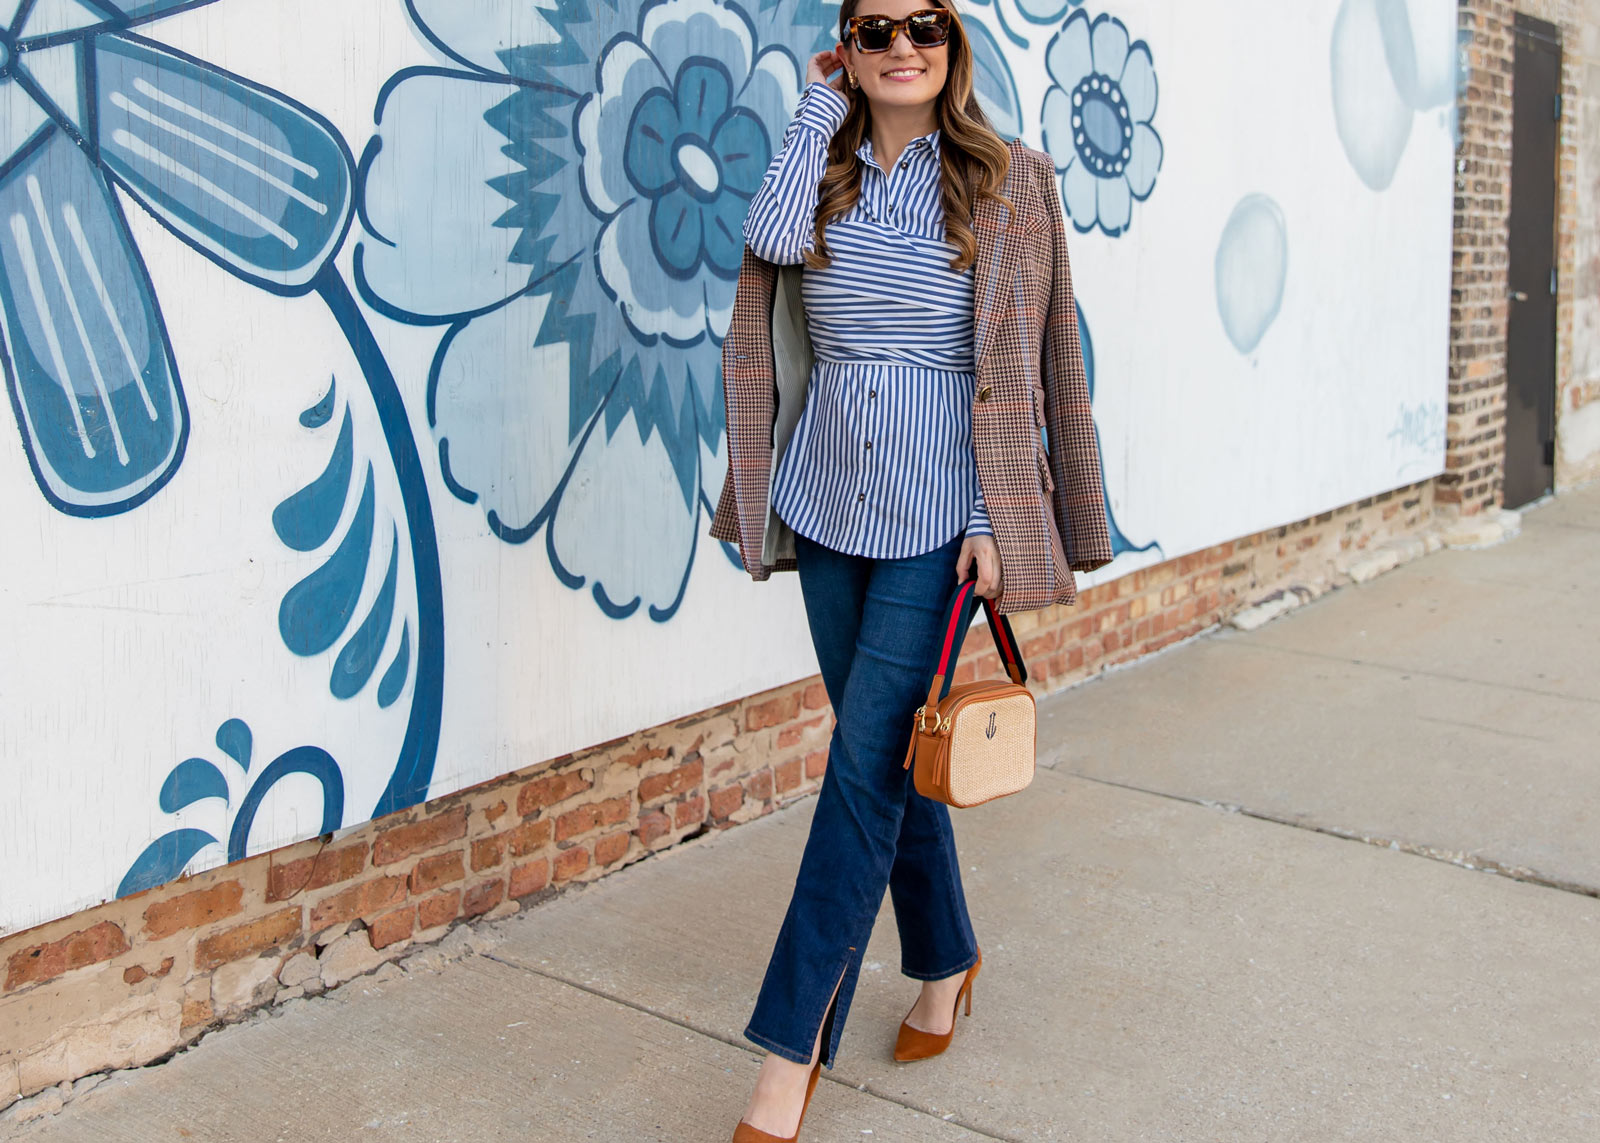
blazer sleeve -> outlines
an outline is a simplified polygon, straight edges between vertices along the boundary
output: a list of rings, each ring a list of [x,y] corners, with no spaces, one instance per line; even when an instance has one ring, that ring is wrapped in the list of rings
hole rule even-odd
[[[1071,569],[1088,572],[1109,563],[1113,558],[1103,494],[1101,464],[1078,328],[1067,245],[1065,216],[1052,163],[1037,163],[1042,195],[1051,216],[1053,253],[1051,291],[1042,340],[1042,373],[1049,443],[1049,461],[1055,486],[1053,506]]]

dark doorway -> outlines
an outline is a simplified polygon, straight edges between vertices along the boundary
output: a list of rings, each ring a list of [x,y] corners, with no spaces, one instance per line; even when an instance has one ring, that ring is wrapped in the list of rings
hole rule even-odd
[[[1538,498],[1552,488],[1555,440],[1557,275],[1555,270],[1557,149],[1562,108],[1560,102],[1561,34],[1554,25],[1517,14],[1515,20],[1510,225],[1506,416],[1503,504],[1513,508]]]

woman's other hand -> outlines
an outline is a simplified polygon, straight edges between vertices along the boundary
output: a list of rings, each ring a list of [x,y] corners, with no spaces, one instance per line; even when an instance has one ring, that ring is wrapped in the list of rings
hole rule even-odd
[[[966,581],[969,577],[969,567],[976,576],[976,591],[979,596],[991,599],[997,598],[1002,588],[1002,572],[998,548],[992,536],[980,535],[967,537],[963,542],[959,556],[956,571],[958,583]]]
[[[808,63],[805,77],[807,86],[814,82],[827,84],[849,101],[850,95],[846,84],[845,63],[841,53],[835,50],[826,50],[812,56]]]

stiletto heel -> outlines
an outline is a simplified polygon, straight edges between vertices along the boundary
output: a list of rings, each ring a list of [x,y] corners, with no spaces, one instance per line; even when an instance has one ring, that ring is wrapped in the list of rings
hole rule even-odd
[[[731,1143],[797,1143],[799,1132],[818,1082],[822,1061],[819,1054],[818,1060],[813,1064],[799,1121],[797,1122],[795,1134],[788,1137],[779,1137],[751,1126],[741,1119],[737,1125]]]
[[[944,1052],[949,1046],[953,1038],[956,1017],[964,997],[966,1015],[971,1016],[973,984],[982,964],[981,948],[977,960],[967,972],[952,1009],[951,1030],[941,1035],[917,1029],[904,1020],[900,1027],[894,1052],[894,1059],[899,1062],[910,1062],[930,1058]]]

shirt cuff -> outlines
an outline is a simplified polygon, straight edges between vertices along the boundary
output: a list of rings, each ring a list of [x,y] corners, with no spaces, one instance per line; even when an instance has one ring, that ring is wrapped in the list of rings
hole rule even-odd
[[[993,535],[981,487],[977,493],[965,532],[968,537]]]
[[[811,128],[830,140],[844,122],[850,106],[846,98],[826,83],[812,82],[804,91],[797,107],[795,118],[800,125]]]

